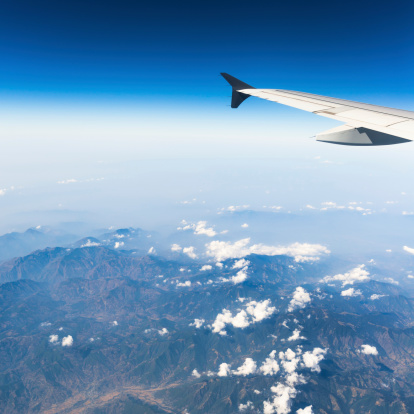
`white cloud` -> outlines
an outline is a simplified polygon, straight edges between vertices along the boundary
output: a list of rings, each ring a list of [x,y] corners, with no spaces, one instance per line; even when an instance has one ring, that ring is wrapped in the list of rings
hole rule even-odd
[[[178,230],[194,230],[194,234],[199,235],[205,235],[209,237],[213,237],[217,234],[216,231],[214,231],[213,227],[207,227],[207,222],[205,221],[199,221],[196,223],[187,223],[184,219],[182,222],[183,227],[178,227]]]
[[[101,244],[97,242],[94,242],[89,239],[84,244],[80,246],[81,248],[90,247],[100,246]]]
[[[118,326],[118,323],[115,319],[112,323],[112,326]]]
[[[314,348],[312,352],[308,351],[303,354],[302,357],[303,361],[302,366],[311,369],[311,371],[319,373],[321,370],[319,366],[319,364],[324,358],[327,352],[327,349],[323,349],[318,347]]]
[[[240,226],[243,228],[247,228],[250,226],[246,223],[245,223]]]
[[[210,265],[203,265],[200,269],[200,271],[205,271],[212,270],[212,266]]]
[[[259,371],[263,373],[263,375],[273,375],[277,374],[280,368],[278,363],[275,358],[276,356],[276,352],[275,350],[270,353],[268,358],[264,361],[259,369]]]
[[[264,414],[287,414],[291,411],[292,399],[296,397],[297,392],[295,388],[278,382],[277,386],[271,387],[271,390],[275,395],[271,401],[264,401]]]
[[[341,292],[341,296],[346,297],[355,297],[361,295],[363,295],[362,294],[361,290],[357,290],[353,288],[350,288]]]
[[[283,368],[287,373],[291,373],[295,372],[297,367],[300,360],[300,358],[296,356],[296,353],[289,348],[284,352],[283,351],[279,352],[279,357],[281,361],[281,364]]]
[[[116,249],[117,249],[124,246],[124,242],[117,242],[119,241],[115,242],[114,247]]]
[[[195,254],[194,250],[196,249],[192,246],[188,247],[183,248],[183,253],[187,255],[192,259],[196,259],[197,258],[197,254]]]
[[[342,282],[343,287],[348,284],[352,285],[356,282],[365,282],[370,280],[369,273],[365,268],[365,265],[360,265],[346,273],[342,274],[338,274],[334,276],[328,276],[324,277],[321,281],[326,283],[338,281]]]
[[[246,404],[239,404],[239,412],[243,412],[247,410],[248,409],[253,409],[254,407],[253,403],[251,401],[247,401]]]
[[[260,395],[261,393],[262,392],[256,389],[254,391],[255,394]]]
[[[301,409],[297,410],[296,414],[313,414],[312,407],[312,405],[311,405],[309,406],[308,406],[303,409]]]
[[[256,362],[251,358],[246,358],[244,363],[236,370],[231,371],[235,375],[247,376],[255,373],[257,368]]]
[[[152,247],[154,246],[150,247],[149,251],[148,249],[148,254],[155,254],[156,252],[154,247]]]
[[[289,304],[288,308],[288,312],[292,312],[296,309],[301,309],[305,307],[307,303],[311,302],[311,298],[308,292],[303,288],[299,286],[300,287],[297,287],[293,295],[293,297]]]
[[[194,319],[194,322],[189,324],[189,326],[193,326],[198,329],[201,328],[205,321],[204,319]]]
[[[66,346],[69,347],[73,345],[73,337],[70,335],[67,336],[62,339],[62,346]]]
[[[364,344],[360,347],[363,348],[359,351],[357,351],[366,355],[378,355],[378,352],[375,346],[371,346],[366,344]]]
[[[191,287],[191,281],[186,281],[184,282],[177,282],[177,287]]]
[[[49,341],[50,343],[54,343],[58,342],[58,335],[53,335],[53,334],[49,336]]]
[[[222,208],[221,211],[226,211],[233,212],[245,210],[249,208],[251,206],[247,205],[241,205],[235,206],[231,205],[226,208]]]
[[[250,254],[257,254],[273,256],[276,255],[286,255],[292,257],[294,257],[297,262],[316,261],[320,259],[319,255],[331,253],[326,247],[318,244],[298,243],[294,243],[288,246],[270,246],[259,244],[249,245],[250,241],[250,238],[245,238],[235,242],[213,241],[206,244],[206,255],[213,257],[218,261],[221,261],[232,258],[241,258],[249,255]]]
[[[403,246],[403,250],[409,253],[414,255],[414,248],[411,248],[407,246]]]
[[[74,183],[78,182],[78,180],[71,178],[73,179],[69,179],[56,182],[59,184],[63,184]]]
[[[226,363],[221,363],[223,364],[220,364],[218,373],[216,374],[221,377],[225,377],[229,375],[231,371],[230,369],[230,365]]]
[[[406,215],[410,216],[414,215],[414,212],[412,211],[404,211],[403,210],[402,215]]]
[[[229,280],[235,285],[243,282],[247,279],[247,267],[245,267],[245,268],[237,272],[236,276],[232,276]]]
[[[370,296],[370,300],[376,300],[381,298],[384,297],[389,296],[387,295],[373,294]]]
[[[197,377],[195,378],[200,378],[201,376],[201,374],[196,370],[198,369],[194,369],[192,372],[192,376]]]
[[[170,332],[166,329],[168,328],[163,328],[160,330],[158,330],[158,334],[161,336],[167,335]]]
[[[212,329],[214,333],[218,333],[222,335],[226,335],[225,328],[227,324],[237,328],[245,328],[252,324],[256,323],[271,316],[276,311],[275,307],[271,306],[271,301],[268,299],[260,302],[252,301],[246,304],[244,309],[238,312],[235,316],[227,309],[223,309],[222,313],[219,313],[212,325]]]
[[[52,326],[51,325],[51,323],[49,322],[43,322],[39,325],[42,327]]]
[[[171,247],[171,251],[176,252],[178,252],[182,250],[182,247],[180,245],[176,244],[172,244]]]
[[[390,277],[382,279],[387,282],[392,284],[399,285],[399,282],[394,279]]]
[[[295,329],[292,334],[287,340],[288,341],[295,341],[301,339],[307,339],[303,336],[300,336],[301,331],[299,329]]]
[[[251,262],[245,259],[241,259],[236,261],[235,262],[232,267],[232,269],[241,269],[248,266],[250,263]]]

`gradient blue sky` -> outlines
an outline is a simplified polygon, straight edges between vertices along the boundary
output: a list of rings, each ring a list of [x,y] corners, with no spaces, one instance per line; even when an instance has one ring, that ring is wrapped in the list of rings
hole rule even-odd
[[[61,220],[95,220],[103,225],[135,225],[150,228],[158,222],[173,222],[190,214],[201,219],[229,204],[248,204],[255,208],[265,205],[282,205],[287,209],[299,210],[309,203],[362,201],[378,203],[376,209],[394,209],[395,214],[413,210],[414,196],[411,192],[413,148],[409,144],[386,148],[347,148],[316,143],[308,138],[339,123],[252,97],[237,110],[230,110],[230,88],[218,73],[225,71],[257,87],[291,89],[405,109],[414,110],[414,29],[414,3],[410,1],[285,1],[140,2],[136,1],[15,1],[0,2],[0,134],[2,141],[0,156],[0,212],[4,219],[0,228],[5,231]],[[194,198],[207,203],[183,207],[180,202]]]

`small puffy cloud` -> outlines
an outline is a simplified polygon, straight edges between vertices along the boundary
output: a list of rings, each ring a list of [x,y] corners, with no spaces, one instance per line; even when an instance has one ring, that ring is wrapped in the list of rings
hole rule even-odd
[[[333,276],[328,276],[324,277],[321,281],[326,283],[338,281],[342,282],[343,287],[349,284],[352,285],[356,282],[365,282],[370,280],[369,273],[365,268],[365,265],[360,265],[346,273],[342,274],[338,274]]]
[[[301,339],[307,339],[303,336],[300,336],[301,331],[299,329],[295,329],[292,334],[287,340],[288,341],[295,341]]]
[[[62,339],[62,346],[67,347],[69,347],[73,345],[73,337],[70,335],[67,336]]]
[[[201,328],[205,321],[204,319],[194,319],[194,322],[189,324],[189,326],[193,326],[198,329]]]
[[[221,365],[220,363],[219,369],[217,375],[221,377],[225,377],[229,375],[231,371],[230,366],[230,365],[226,363],[222,363]]]
[[[119,241],[115,242],[114,247],[116,249],[117,249],[124,246],[124,242],[120,241],[122,242],[117,242]]]
[[[212,270],[212,266],[210,265],[203,265],[200,269],[200,271],[207,271]]]
[[[231,371],[235,375],[245,376],[250,375],[255,373],[257,368],[256,362],[251,358],[246,358],[244,363],[236,370]]]
[[[241,269],[246,267],[250,265],[250,261],[249,261],[245,259],[239,259],[241,260],[236,260],[232,267],[232,269]]]
[[[238,312],[235,316],[227,309],[223,309],[222,313],[219,313],[212,325],[212,329],[214,333],[218,333],[222,335],[226,335],[225,329],[226,325],[231,325],[236,328],[245,328],[252,324],[256,323],[271,316],[276,311],[275,307],[271,306],[271,301],[269,299],[259,302],[251,301],[245,305],[245,308]]]
[[[181,224],[182,224],[182,227],[178,227],[178,230],[194,230],[194,234],[197,235],[205,235],[209,237],[213,237],[217,234],[213,227],[207,227],[207,222],[205,221],[199,221],[196,223],[187,223],[184,219]]]
[[[56,182],[59,184],[65,184],[74,183],[78,182],[78,180],[71,178],[73,179],[69,179]]]
[[[253,409],[254,407],[253,403],[251,401],[247,401],[246,404],[239,404],[239,412],[244,412],[249,409]]]
[[[291,312],[297,309],[301,309],[305,307],[311,300],[310,294],[302,287],[298,286],[300,287],[297,287],[289,304],[288,308],[288,312]]]
[[[100,246],[101,244],[97,242],[94,242],[89,239],[84,244],[79,247],[83,248],[88,247],[93,247]]]
[[[246,223],[245,223],[240,226],[243,228],[247,228],[250,226]]]
[[[354,297],[362,295],[362,294],[361,290],[357,290],[353,288],[349,288],[349,289],[342,291],[341,292],[341,296],[346,297]]]
[[[288,414],[291,410],[292,400],[296,397],[297,393],[296,389],[293,387],[279,382],[276,386],[271,387],[271,391],[276,395],[269,401],[264,401],[264,414]]]
[[[148,254],[155,254],[156,252],[154,247],[150,247],[149,251],[148,249]]]
[[[229,280],[230,281],[234,284],[239,284],[243,282],[247,279],[247,267],[243,269],[239,271],[238,271],[236,275],[231,277]]]
[[[177,285],[179,287],[191,287],[191,281],[187,281],[183,282],[178,282]]]
[[[276,356],[276,352],[275,350],[270,353],[268,358],[264,361],[259,369],[259,371],[265,375],[276,375],[278,372],[280,368],[278,363],[275,358]]]
[[[389,296],[388,295],[372,294],[369,299],[372,300],[377,300],[383,297]]]
[[[378,355],[378,352],[375,346],[371,346],[366,344],[364,344],[361,346],[361,350],[358,350],[358,352],[359,352],[366,355]]]
[[[43,322],[39,325],[42,327],[46,327],[51,326],[51,323],[49,322]]]
[[[321,370],[319,366],[319,364],[324,358],[327,352],[327,349],[323,349],[318,347],[314,348],[312,352],[310,351],[305,352],[302,356],[302,360],[303,360],[302,366],[311,369],[311,371],[319,373]]]
[[[297,410],[296,414],[313,414],[312,407],[312,405],[311,405],[309,406],[308,406],[303,409],[301,409]]]
[[[406,252],[411,254],[414,255],[414,248],[411,248],[407,246],[403,246],[403,250],[406,251]]]
[[[399,282],[394,279],[390,277],[382,279],[387,282],[392,284],[399,285]]]
[[[198,369],[194,369],[192,372],[192,376],[197,377],[195,378],[200,378],[201,376],[201,374],[196,370]]]
[[[197,256],[194,251],[196,249],[192,246],[188,247],[183,248],[183,253],[190,257],[192,259],[196,259],[197,257]]]
[[[284,352],[283,351],[279,352],[279,357],[281,361],[281,364],[283,368],[286,372],[290,374],[296,371],[296,369],[299,363],[300,359],[296,354],[296,353],[289,348]]]
[[[176,244],[172,244],[171,247],[171,251],[176,252],[178,252],[182,250],[182,247],[180,245]]]
[[[54,343],[58,342],[58,335],[50,335],[49,337],[49,341],[50,343]]]
[[[222,208],[221,211],[227,211],[233,213],[233,212],[245,210],[249,208],[251,206],[247,205],[238,205],[234,206],[232,205],[225,208]]]
[[[118,323],[115,319],[112,323],[112,326],[118,326]]]
[[[158,334],[161,336],[167,335],[170,332],[166,329],[168,328],[163,328],[160,330],[158,330]]]
[[[205,245],[207,246],[206,255],[213,257],[218,261],[234,258],[241,258],[253,254],[266,255],[270,256],[279,255],[286,255],[292,257],[294,257],[297,262],[316,261],[320,259],[319,255],[331,253],[326,247],[318,244],[296,243],[286,246],[270,246],[259,244],[250,245],[250,238],[245,238],[235,242],[213,241]]]
[[[260,395],[261,393],[262,392],[256,389],[254,391],[255,394]]]

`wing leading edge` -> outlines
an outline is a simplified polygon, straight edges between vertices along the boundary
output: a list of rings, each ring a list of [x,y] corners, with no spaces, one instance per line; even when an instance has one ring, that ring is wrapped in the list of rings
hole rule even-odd
[[[316,136],[317,141],[343,145],[367,146],[380,145],[389,145],[414,141],[414,112],[361,103],[352,101],[293,91],[273,89],[257,89],[223,72],[222,75],[232,87],[232,96],[231,107],[236,108],[248,97],[253,96],[314,113],[318,115],[344,122],[346,124],[321,133]]]

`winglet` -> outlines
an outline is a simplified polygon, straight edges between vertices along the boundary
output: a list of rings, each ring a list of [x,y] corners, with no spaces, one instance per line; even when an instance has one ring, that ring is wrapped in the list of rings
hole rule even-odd
[[[245,94],[240,92],[238,92],[238,90],[249,89],[255,89],[255,88],[226,73],[221,73],[221,74],[232,87],[232,96],[231,107],[233,108],[237,108],[243,101],[247,99],[250,95]]]

